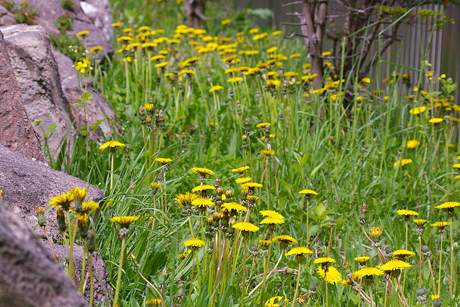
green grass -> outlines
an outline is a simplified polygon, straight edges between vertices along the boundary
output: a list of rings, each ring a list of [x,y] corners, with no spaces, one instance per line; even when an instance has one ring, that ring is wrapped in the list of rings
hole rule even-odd
[[[458,181],[453,178],[457,173],[452,167],[459,151],[457,122],[447,121],[435,126],[427,121],[433,117],[456,116],[444,107],[415,116],[408,111],[418,106],[434,106],[435,102],[405,86],[401,76],[381,76],[373,72],[371,85],[361,85],[361,103],[352,98],[349,110],[342,109],[345,95],[334,101],[333,95],[346,90],[357,95],[353,74],[337,88],[330,89],[322,96],[312,94],[310,85],[303,81],[288,88],[281,86],[272,92],[264,90],[262,77],[248,77],[239,85],[231,85],[224,71],[228,68],[216,51],[201,55],[188,42],[193,39],[183,37],[174,55],[168,54],[166,72],[180,71],[178,63],[194,56],[201,56],[195,67],[196,77],[171,84],[152,66],[151,92],[147,92],[145,56],[136,55],[138,62],[128,63],[129,96],[126,87],[126,67],[119,52],[103,68],[103,93],[117,114],[121,130],[119,141],[127,145],[127,149],[119,149],[114,160],[114,189],[110,192],[110,158],[93,142],[88,142],[88,159],[86,163],[85,139],[76,138],[71,159],[63,161],[62,168],[102,189],[113,204],[113,210],[104,204],[95,226],[99,253],[106,263],[112,285],[116,283],[121,244],[115,227],[109,220],[112,215],[137,215],[143,217],[131,225],[122,277],[119,306],[145,306],[145,300],[160,298],[137,273],[129,256],[134,255],[140,272],[163,294],[165,306],[177,305],[178,279],[183,282],[184,297],[180,306],[186,306],[192,271],[195,267],[190,306],[240,306],[242,273],[239,268],[215,293],[205,282],[198,288],[197,270],[191,256],[178,261],[177,254],[187,252],[183,242],[191,237],[187,214],[174,202],[175,197],[200,184],[198,175],[190,172],[192,167],[205,167],[214,171],[215,175],[206,177],[205,183],[212,185],[217,177],[225,191],[231,187],[234,201],[238,202],[241,190],[231,169],[246,165],[252,168],[245,173],[256,182],[262,182],[263,188],[255,192],[260,197],[248,220],[262,229],[250,236],[248,246],[257,245],[266,232],[259,210],[275,210],[285,216],[285,223],[277,226],[274,235],[286,234],[296,238],[301,246],[308,244],[315,254],[302,269],[299,294],[306,294],[312,284],[319,286],[314,296],[305,298],[311,306],[325,306],[325,288],[311,260],[327,254],[326,242],[343,278],[359,268],[353,257],[369,255],[369,266],[378,266],[380,262],[377,250],[364,235],[360,220],[366,218],[365,232],[376,226],[383,226],[382,246],[390,245],[393,250],[405,248],[405,221],[395,212],[400,209],[416,210],[427,221],[422,240],[432,251],[437,283],[439,253],[444,252],[441,280],[450,274],[449,226],[441,252],[438,232],[428,224],[447,219],[446,213],[434,207],[444,202],[457,200]],[[281,61],[284,72],[297,71],[296,82],[306,73],[303,66],[308,60],[301,40],[283,40],[281,36],[272,36],[273,29],[261,29],[259,33],[268,32],[267,39],[253,41],[248,22],[229,15],[233,22],[225,27],[216,21],[205,24],[210,36],[237,38],[237,32],[244,32],[244,39],[237,50],[259,49],[259,54],[252,56],[240,55],[239,68],[244,62],[249,67],[270,59],[267,48],[278,46],[276,53],[288,56],[299,53],[300,57]],[[166,31],[153,37],[170,36],[184,17],[181,7],[172,2],[113,1],[114,17],[123,14],[124,28],[145,25]],[[156,145],[153,157],[173,158],[166,171],[157,163],[149,163],[148,144],[135,107],[148,103],[151,97],[156,109],[161,109],[165,118],[163,131],[156,130]],[[416,225],[410,221],[408,249],[417,253],[412,268],[407,270],[404,294],[410,306],[415,306],[418,283],[418,237],[415,232]],[[265,300],[278,295],[293,300],[297,275],[275,273],[266,281]],[[358,294],[350,287],[328,284],[328,306],[357,306]],[[278,268],[298,268],[294,257],[281,257],[283,251],[274,243],[268,262],[270,271],[281,256]],[[267,166],[259,152],[268,146],[262,139],[264,132],[255,126],[262,121],[271,123],[269,134],[276,134],[269,144],[276,155],[267,159]],[[305,203],[298,192],[303,189],[313,189],[320,195],[310,198],[309,234],[307,234]],[[263,256],[246,262],[246,275],[263,273]],[[203,217],[195,213],[190,217],[195,235],[202,239]],[[443,92],[435,93],[429,88],[422,88],[436,98],[450,100],[449,83],[442,78]],[[378,276],[373,289],[374,300],[383,307],[384,289]],[[423,262],[423,285],[429,295],[434,293],[427,263]],[[246,292],[246,305],[262,306],[259,289],[249,296],[251,285]],[[154,195],[148,184],[162,172],[165,176],[160,192]],[[449,306],[449,285],[443,282],[441,288],[442,306]],[[412,84],[417,83],[409,68],[393,64],[394,73],[409,74]],[[205,256],[201,248],[198,253],[201,272],[207,269]],[[217,94],[219,101],[209,91],[211,84],[225,87]],[[406,149],[405,144],[413,138],[421,142],[415,149]],[[242,249],[231,259],[238,268],[242,263]],[[244,145],[241,135],[250,130],[250,148]],[[459,221],[453,220],[454,241],[458,240]],[[404,166],[393,166],[401,158],[414,161]],[[393,290],[390,305],[397,307],[400,303]],[[150,56],[168,47],[162,42]],[[330,243],[331,218],[336,219]],[[429,69],[419,66],[422,79]],[[164,267],[168,271],[164,283],[161,278]],[[375,90],[385,90],[384,94],[370,95]],[[219,10],[210,4],[210,15]],[[361,213],[364,203],[368,208],[365,216]],[[409,94],[422,99],[406,99]],[[381,82],[389,77],[393,84]],[[455,268],[453,280],[459,279]],[[120,42],[115,42],[116,49],[121,48]],[[156,226],[148,220],[152,215]],[[268,70],[279,71],[276,66]],[[458,261],[457,246],[454,251]],[[367,294],[369,286],[363,286]]]

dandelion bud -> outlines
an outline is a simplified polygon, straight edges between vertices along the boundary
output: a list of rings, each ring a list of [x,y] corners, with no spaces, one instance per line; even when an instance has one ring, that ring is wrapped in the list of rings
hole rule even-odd
[[[63,209],[60,207],[58,207],[57,212],[57,218],[59,230],[62,232],[66,231],[67,227],[65,219],[65,217]]]
[[[229,218],[229,224],[228,222],[229,227],[231,227],[236,224],[236,218],[232,216],[232,217]]]
[[[248,126],[249,126],[249,118],[245,118],[245,125]]]
[[[245,133],[243,136],[242,134],[242,141],[245,142],[247,141],[248,137]]]
[[[209,125],[210,128],[214,128],[215,126],[214,122],[210,122]]]
[[[230,199],[231,197],[232,199],[233,194],[231,188],[228,188],[225,195],[226,195],[226,197]]]
[[[3,190],[0,189],[0,198],[3,199],[4,198],[4,194]]]
[[[217,195],[222,195],[224,191],[224,189],[223,188],[219,186],[219,187],[216,188],[216,191]]]
[[[87,245],[88,251],[89,253],[93,253],[96,249],[95,240],[95,231],[96,230],[92,229],[88,232],[87,241]]]
[[[83,239],[85,239],[87,238],[88,230],[88,215],[86,214],[82,214],[84,215],[79,215],[78,218],[77,224],[80,231],[80,234]]]
[[[436,298],[438,299],[433,300],[433,307],[440,307],[442,306],[442,302],[440,298]]]
[[[372,238],[377,241],[379,240],[381,236],[383,231],[383,227],[372,227],[370,233]]]
[[[206,223],[209,225],[211,225],[214,219],[215,218],[211,215],[206,218]]]
[[[38,119],[35,119],[34,121],[34,125],[37,126],[39,126],[40,125],[42,120]]]
[[[309,291],[316,292],[316,288],[317,288],[316,284],[312,283],[309,288]]]
[[[45,209],[42,208],[37,206],[36,211],[38,222],[39,226],[41,227],[45,227],[46,225],[45,213]]]

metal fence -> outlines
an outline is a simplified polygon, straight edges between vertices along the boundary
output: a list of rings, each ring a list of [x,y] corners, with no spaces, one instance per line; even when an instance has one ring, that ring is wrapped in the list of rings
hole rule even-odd
[[[426,59],[432,65],[430,69],[434,71],[438,74],[445,74],[453,79],[456,83],[460,81],[460,61],[459,57],[460,37],[460,7],[451,4],[445,7],[440,5],[438,6],[431,5],[426,7],[438,11],[444,11],[447,17],[454,19],[455,23],[446,25],[445,29],[431,33],[431,31],[414,26],[403,24],[400,28],[401,42],[395,42],[389,50],[384,54],[382,59],[389,62],[394,62],[405,66],[412,67],[417,69],[421,67],[421,62]],[[299,18],[292,14],[295,12],[302,12],[302,5],[298,4],[286,6],[282,5],[296,0],[235,0],[237,4],[238,9],[251,8],[268,8],[272,10],[274,14],[271,20],[257,20],[261,27],[270,25],[285,29],[286,33],[301,32],[299,26],[282,26],[282,22],[299,23]],[[388,76],[395,66],[383,63],[381,66],[381,73],[382,77]],[[416,72],[410,71],[406,71],[411,73],[412,80],[418,80],[418,76]],[[369,55],[370,58],[378,50],[378,46],[373,46],[372,52]],[[330,22],[340,23],[340,20],[327,20]],[[423,50],[426,50],[429,45],[429,48],[425,58]],[[421,86],[427,87],[428,83]],[[436,85],[432,89],[437,90]],[[330,5],[334,5],[333,0]]]

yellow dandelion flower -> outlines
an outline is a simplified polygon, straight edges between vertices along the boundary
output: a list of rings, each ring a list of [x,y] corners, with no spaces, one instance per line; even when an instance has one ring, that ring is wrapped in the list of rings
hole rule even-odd
[[[430,296],[433,301],[437,299],[440,299],[440,295],[430,295]]]
[[[236,172],[240,173],[240,174],[244,172],[244,171],[249,169],[249,166],[242,166],[244,167],[235,168],[237,169],[232,169],[232,172]]]
[[[323,264],[336,263],[336,262],[333,258],[327,257],[321,257],[316,259],[315,259],[313,263],[316,264]]]
[[[99,147],[100,150],[102,151],[106,149],[107,148],[111,149],[122,148],[126,147],[126,145],[120,142],[116,141],[108,141]]]
[[[243,79],[242,77],[234,77],[229,79],[228,78],[227,82],[232,83],[236,83],[244,80]]]
[[[271,34],[274,36],[277,36],[283,33],[281,32],[283,31],[275,31]]]
[[[299,194],[310,195],[318,195],[318,193],[312,190],[308,189],[304,189],[300,191]]]
[[[274,156],[275,154],[276,153],[272,150],[260,150],[260,152],[259,153],[264,156]]]
[[[253,223],[245,222],[241,222],[233,225],[232,228],[234,228],[242,231],[243,232],[255,232],[259,231],[260,228],[259,227],[252,224]]]
[[[460,206],[460,203],[458,202],[444,202],[444,203],[436,207],[438,209],[452,209],[456,207]]]
[[[399,166],[399,165],[403,166],[407,164],[409,164],[413,162],[411,159],[402,159],[394,163],[394,166]]]
[[[172,159],[168,158],[158,158],[155,160],[163,165],[167,164],[173,161]]]
[[[147,306],[161,306],[161,300],[159,299],[150,299],[152,300],[147,300],[146,303]]]
[[[415,140],[409,140],[406,145],[407,148],[409,149],[413,149],[417,147],[420,143],[419,141]]]
[[[215,174],[213,171],[205,168],[203,168],[195,167],[190,170],[194,173],[196,173],[202,176],[211,175],[211,176]]]
[[[278,47],[274,46],[276,47],[272,47],[267,50],[267,53],[272,53],[278,50]]]
[[[377,276],[383,275],[384,273],[383,271],[377,268],[371,267],[365,267],[355,272],[357,277],[360,278],[362,277]]]
[[[268,217],[264,219],[259,223],[262,224],[269,224],[273,225],[278,224],[283,224],[284,222],[284,218],[276,218]]]
[[[399,260],[392,260],[377,268],[383,271],[394,271],[411,267],[411,265],[406,262]]]
[[[215,190],[217,189],[213,186],[209,185],[199,185],[201,186],[197,186],[192,189],[192,193],[199,191]]]
[[[180,194],[175,198],[175,202],[181,206],[191,205],[194,200],[200,197],[198,196],[200,195],[189,193],[191,192],[187,192],[184,194]]]
[[[53,207],[61,207],[65,210],[69,210],[71,202],[74,201],[74,197],[73,193],[69,192],[67,192],[60,195],[53,197],[50,201],[48,206]]]
[[[238,184],[242,184],[250,182],[253,179],[249,177],[245,177],[247,178],[239,178],[234,181]]]
[[[185,259],[191,252],[191,250],[188,250],[187,253],[178,254],[178,259],[181,260]]]
[[[250,182],[248,183],[243,184],[245,187],[251,189],[260,188],[264,187],[262,186],[264,185],[257,183]]]
[[[185,246],[190,247],[193,249],[197,249],[201,247],[206,245],[206,242],[202,240],[198,239],[191,239],[184,242],[184,244]]]
[[[450,225],[452,223],[444,221],[439,221],[441,222],[437,222],[433,224],[431,224],[431,226],[436,227],[442,229]]]
[[[222,25],[226,25],[230,23],[231,21],[231,19],[226,19],[222,21],[221,22]]]
[[[293,237],[286,235],[281,235],[272,239],[272,241],[278,243],[282,243],[290,245],[296,245],[298,244],[297,239],[296,241]]]
[[[99,208],[99,204],[94,201],[91,201],[87,202],[83,202],[82,205],[82,210],[85,212],[87,212],[95,210]]]
[[[269,123],[260,123],[256,125],[256,128],[266,128],[264,127],[269,126],[270,128],[271,124]]]
[[[230,211],[246,212],[247,210],[247,208],[237,203],[233,202],[228,202],[230,203],[224,203],[221,207],[227,210]]]
[[[79,32],[75,35],[78,37],[84,37],[91,32],[88,31],[86,30],[84,31]]]
[[[87,188],[80,189],[79,187],[73,187],[71,188],[71,192],[73,195],[75,200],[83,201],[85,198],[87,194],[88,190]]]
[[[300,255],[311,254],[314,253],[309,249],[305,247],[294,247],[296,248],[292,248],[287,254],[286,252],[286,256],[296,255]]]
[[[398,210],[397,213],[402,216],[418,216],[419,214],[415,211],[403,209],[402,210]]]
[[[99,53],[97,52],[103,51],[103,47],[101,46],[94,46],[96,47],[92,47],[90,50],[90,52],[95,53]]]
[[[414,252],[402,249],[401,250],[397,250],[393,252],[393,257],[394,257],[398,259],[402,260],[402,258],[411,257],[417,255]]]
[[[109,220],[113,223],[117,223],[123,228],[128,228],[130,224],[138,220],[139,218],[139,216],[115,216],[117,217],[113,217]]]
[[[428,220],[422,219],[414,219],[413,221],[416,225],[421,226],[423,226],[427,221]]]
[[[203,208],[205,208],[209,206],[214,206],[214,202],[210,199],[203,198],[199,197],[201,198],[197,198],[191,202],[192,205],[202,209]]]
[[[434,124],[438,124],[444,121],[444,119],[442,118],[433,118],[429,120],[429,122]]]
[[[212,88],[208,91],[211,92],[217,92],[223,89],[223,87],[219,85],[218,85],[211,87]]]
[[[370,257],[366,256],[360,256],[362,257],[358,257],[354,258],[354,260],[361,264],[365,264],[369,259],[370,261]]]
[[[168,64],[170,62],[161,62],[163,63],[159,63],[154,66],[157,68],[165,68]]]
[[[324,279],[329,283],[332,284],[336,284],[341,282],[342,280],[342,276],[340,272],[334,267],[330,266],[331,267],[327,267],[327,272],[321,267],[319,267],[317,271],[319,276]]]
[[[413,109],[409,111],[412,114],[417,115],[422,113],[426,111],[427,109],[428,111],[428,108],[424,106],[420,107],[418,107]]]
[[[263,217],[265,217],[280,219],[284,219],[284,216],[283,216],[279,213],[275,211],[269,210],[264,210],[260,211],[260,213]]]

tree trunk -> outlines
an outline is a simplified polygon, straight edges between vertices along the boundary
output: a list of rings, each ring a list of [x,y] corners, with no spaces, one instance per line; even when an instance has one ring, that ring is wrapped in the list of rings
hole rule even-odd
[[[198,28],[200,27],[201,16],[203,16],[204,15],[205,7],[206,0],[185,0],[184,3],[185,8],[186,12],[187,20],[186,22],[189,27]]]

